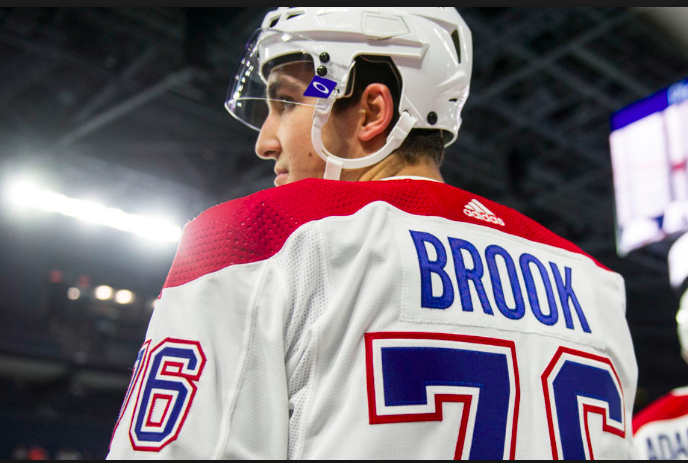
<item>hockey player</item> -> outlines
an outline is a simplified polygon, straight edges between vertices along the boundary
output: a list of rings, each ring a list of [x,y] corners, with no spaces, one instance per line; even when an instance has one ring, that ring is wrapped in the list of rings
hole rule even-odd
[[[113,437],[110,458],[401,459],[626,458],[630,452],[632,407],[638,370],[625,317],[624,281],[572,244],[514,211],[442,182],[440,167],[445,148],[458,137],[461,111],[468,96],[473,57],[471,32],[454,8],[291,7],[269,12],[242,59],[226,105],[232,115],[260,132],[256,147],[259,157],[275,161],[278,187],[215,207],[188,224],[141,350]]]
[[[688,387],[675,390],[660,399],[643,410],[633,420],[634,433],[634,454],[637,459],[650,460],[688,460]],[[672,285],[681,295],[680,308],[677,316],[679,340],[681,345],[681,355],[688,363],[688,268],[686,256],[688,252],[688,234],[682,237],[674,244],[669,255],[670,276]]]

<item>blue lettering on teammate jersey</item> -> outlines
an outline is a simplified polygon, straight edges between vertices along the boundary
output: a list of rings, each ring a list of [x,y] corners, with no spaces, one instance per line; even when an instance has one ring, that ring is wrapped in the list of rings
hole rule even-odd
[[[647,439],[647,460],[681,460],[688,459],[688,440],[685,438],[688,437],[688,432],[682,433],[678,432],[674,434],[660,434]]]
[[[453,306],[457,294],[464,312],[472,312],[476,309],[470,289],[471,285],[478,296],[483,313],[493,317],[497,311],[507,319],[516,321],[524,319],[527,310],[525,301],[527,297],[533,316],[544,326],[555,326],[563,319],[567,329],[575,331],[574,312],[584,333],[592,333],[583,309],[573,287],[573,270],[568,267],[562,268],[552,261],[547,266],[533,255],[525,253],[515,260],[506,249],[496,245],[488,246],[483,256],[473,244],[465,240],[449,238],[449,252],[440,239],[429,233],[410,231],[417,254],[421,278],[421,307],[425,309],[446,310]],[[484,281],[491,281],[493,299],[496,309],[490,304]],[[536,281],[545,289],[544,301],[536,288]],[[453,257],[453,269],[449,268],[449,254]],[[525,297],[522,290],[521,281],[525,284],[526,291]],[[456,277],[457,293],[451,275]],[[470,256],[473,263],[466,262],[465,256]],[[557,304],[557,295],[561,305],[561,313]],[[506,269],[506,273],[498,271],[500,267]]]

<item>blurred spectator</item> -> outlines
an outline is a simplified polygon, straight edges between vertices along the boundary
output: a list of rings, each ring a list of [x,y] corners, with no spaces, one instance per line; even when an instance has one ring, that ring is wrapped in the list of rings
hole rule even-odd
[[[32,461],[37,461],[48,460],[50,459],[49,455],[46,450],[37,445],[33,445],[27,452],[27,460]]]
[[[28,460],[28,450],[24,444],[21,444],[17,447],[16,447],[11,456],[11,460],[19,461],[23,461]]]
[[[63,449],[58,451],[55,460],[82,460],[83,458],[82,454],[78,451],[73,449]]]

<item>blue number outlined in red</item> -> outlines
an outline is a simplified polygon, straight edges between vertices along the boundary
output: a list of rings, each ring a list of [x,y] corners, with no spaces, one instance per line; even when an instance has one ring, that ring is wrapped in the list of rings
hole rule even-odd
[[[206,357],[199,342],[174,339],[168,338],[151,350],[148,356],[132,417],[129,432],[132,447],[135,451],[150,452],[159,452],[177,439],[183,427],[197,392],[197,383],[200,379],[207,361]]]
[[[463,414],[455,454],[456,460],[467,457],[485,459],[515,459],[516,440],[520,401],[520,383],[514,342],[468,336],[428,333],[375,333],[366,335],[366,353],[369,418],[372,425],[415,422],[443,421],[443,403],[464,403]],[[395,378],[394,372],[396,365],[417,365],[414,371],[403,371]],[[504,400],[478,401],[481,392]],[[435,361],[444,368],[431,368]],[[488,415],[499,417],[491,420],[482,418]]]
[[[589,414],[602,415],[604,432],[626,439],[626,415],[624,394],[619,377],[611,361],[606,358],[567,348],[561,347],[542,376],[542,382],[545,400],[553,459],[594,459],[589,422]],[[574,377],[578,384],[571,384]]]

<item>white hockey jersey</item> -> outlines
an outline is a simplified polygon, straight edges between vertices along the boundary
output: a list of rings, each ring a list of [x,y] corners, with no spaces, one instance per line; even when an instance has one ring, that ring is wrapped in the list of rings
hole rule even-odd
[[[432,181],[402,179],[361,183],[308,180],[266,191],[210,209],[186,227],[177,255],[149,327],[113,437],[109,458],[298,459],[501,459],[626,458],[630,452],[637,366],[625,314],[624,281],[570,243],[516,212],[456,188]]]
[[[688,460],[688,388],[682,388],[674,391],[656,401],[636,415],[633,422],[634,432],[634,456],[641,460]]]

